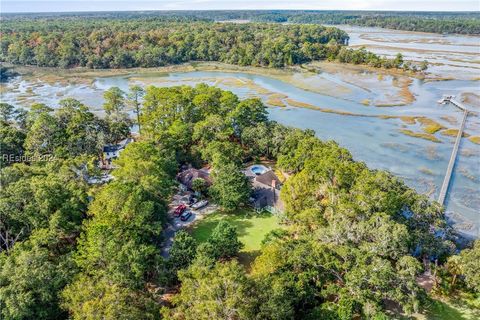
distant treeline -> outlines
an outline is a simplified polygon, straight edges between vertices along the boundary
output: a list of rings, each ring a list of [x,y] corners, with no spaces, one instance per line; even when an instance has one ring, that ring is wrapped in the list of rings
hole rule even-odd
[[[5,22],[1,39],[1,59],[14,64],[31,65],[50,67],[69,67],[82,66],[93,68],[155,67],[192,61],[217,61],[245,66],[249,65],[275,67],[281,67],[321,59],[334,59],[342,45],[348,41],[348,34],[337,28],[314,25],[287,25],[260,23],[254,24],[227,24],[195,21],[185,22],[168,21],[156,19],[93,19],[55,20],[15,21]]]
[[[2,25],[2,35],[0,41],[0,60],[12,64],[67,68],[82,67],[97,69],[143,67],[156,67],[193,61],[216,61],[243,66],[259,66],[276,68],[321,60],[337,61],[342,63],[365,64],[379,68],[401,68],[414,71],[427,69],[426,61],[418,65],[408,62],[404,62],[401,53],[392,59],[377,55],[364,49],[352,49],[347,46],[349,37],[346,32],[334,27],[327,27],[315,24],[237,23],[218,23],[187,15],[182,17],[172,16],[153,17],[150,13],[140,17],[130,13],[102,13],[97,16],[93,14],[37,15],[24,15],[11,20],[9,15]]]
[[[243,66],[263,66],[276,68],[320,60],[338,61],[343,63],[366,64],[376,67],[393,68],[401,68],[408,70],[426,69],[425,62],[418,66],[404,61],[400,54],[392,60],[361,49],[354,50],[347,47],[349,37],[346,32],[337,28],[311,24],[250,23],[246,24],[210,22],[195,18],[181,17],[152,17],[148,14],[141,17],[130,16],[127,12],[124,18],[101,13],[98,17],[67,15],[20,17],[16,20],[8,19],[3,22],[0,44],[0,60],[14,64],[69,68],[73,67],[108,68],[156,67],[193,61],[216,61]]]
[[[70,19],[80,16],[84,18],[95,17],[114,19],[122,18],[127,19],[143,17],[152,18],[160,17],[178,21],[193,20],[207,20],[211,21],[228,20],[248,20],[258,22],[331,24],[345,24],[370,27],[378,27],[410,31],[417,31],[439,33],[476,34],[480,34],[480,12],[412,12],[346,11],[276,10],[259,10],[253,11],[241,10],[239,11],[157,11],[135,12],[67,13],[14,14],[4,14],[1,19],[8,20],[37,19]]]
[[[469,18],[432,17],[426,16],[391,16],[374,14],[370,15],[364,15],[363,13],[359,15],[333,15],[313,13],[311,14],[301,14],[288,17],[288,22],[305,23],[340,24],[346,24],[358,26],[373,27],[377,27],[400,30],[439,33],[472,34],[480,34],[480,21],[478,16]]]
[[[195,16],[199,18],[228,19],[245,19],[253,21],[285,23],[303,23],[349,25],[371,27],[377,27],[401,30],[440,33],[473,34],[480,34],[480,13],[476,12],[401,12],[349,11],[236,11],[224,12],[207,12],[197,13]]]

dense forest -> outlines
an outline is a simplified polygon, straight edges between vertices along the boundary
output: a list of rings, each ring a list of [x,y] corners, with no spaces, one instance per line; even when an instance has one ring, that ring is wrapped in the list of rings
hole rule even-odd
[[[293,23],[341,24],[345,24],[357,26],[372,27],[377,27],[409,31],[415,31],[448,34],[450,33],[476,35],[480,34],[480,15],[476,15],[456,16],[447,14],[443,16],[439,15],[435,16],[428,15],[424,16],[414,15],[384,15],[376,13],[372,14],[366,14],[336,15],[330,16],[317,13],[296,14],[286,17],[287,21]],[[271,17],[265,17],[266,22],[271,18],[275,19],[275,14]]]
[[[248,20],[258,22],[333,24],[345,24],[359,26],[388,28],[401,30],[440,33],[451,33],[480,35],[480,12],[426,12],[372,11],[328,11],[306,10],[257,10],[253,11],[243,10],[234,11],[162,11],[130,12],[74,13],[5,14],[2,18],[7,20],[71,18],[79,16],[84,18],[99,17],[108,19],[148,17],[152,18],[161,17],[179,21],[192,20],[217,21],[234,20]]]
[[[403,61],[402,55],[392,59],[379,56],[363,49],[351,49],[346,46],[349,40],[347,33],[337,28],[311,24],[249,23],[245,24],[209,22],[187,17],[165,17],[135,16],[102,18],[102,14],[90,18],[76,15],[56,16],[52,18],[21,18],[2,22],[2,36],[0,42],[0,60],[14,64],[69,68],[73,67],[106,68],[155,67],[194,61],[215,61],[244,66],[283,67],[318,60],[336,60],[344,63],[367,64],[374,67],[397,68],[416,71],[426,69],[426,62],[418,65]]]
[[[195,17],[204,18],[212,18],[217,20],[244,19],[253,21],[287,23],[302,23],[329,24],[340,25],[344,24],[356,26],[377,27],[410,31],[416,31],[438,33],[480,34],[480,14],[476,12],[386,12],[364,11],[262,11],[233,11],[223,14],[220,12],[205,12],[194,14]]]
[[[415,192],[389,173],[370,169],[363,163],[354,161],[350,153],[333,142],[318,140],[313,131],[290,128],[268,120],[265,106],[256,98],[240,100],[233,93],[205,85],[192,86],[132,88],[128,94],[114,87],[104,93],[106,118],[100,119],[78,100],[66,98],[55,111],[43,104],[32,105],[28,113],[4,103],[0,105],[2,158],[0,204],[0,318],[8,319],[280,319],[388,319],[423,311],[432,300],[418,283],[417,277],[427,272],[434,278],[433,291],[438,296],[460,294],[478,303],[480,292],[480,242],[460,252],[454,243],[455,237],[447,226],[442,207]],[[207,241],[199,243],[187,232],[177,232],[168,260],[159,255],[163,244],[162,231],[168,218],[167,205],[176,187],[175,176],[182,164],[211,165],[213,184],[205,193],[227,213],[247,204],[251,190],[247,178],[241,172],[245,163],[258,158],[269,159],[290,175],[281,191],[286,210],[281,216],[285,228],[273,231],[265,237],[261,250],[248,269],[237,259],[241,246],[236,229],[223,220]],[[113,181],[101,185],[89,183],[89,178],[101,175],[96,162],[104,144],[113,143],[128,136],[131,120],[125,115],[129,108],[137,111],[141,137],[129,145],[114,162]]]

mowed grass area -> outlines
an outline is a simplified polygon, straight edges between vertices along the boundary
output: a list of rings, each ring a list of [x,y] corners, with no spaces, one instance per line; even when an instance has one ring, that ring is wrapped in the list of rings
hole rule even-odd
[[[427,306],[427,310],[421,315],[416,315],[414,318],[418,320],[475,320],[480,319],[480,310],[473,307],[469,306],[459,296],[457,300],[449,299],[451,300],[445,300],[435,299]]]
[[[208,215],[194,224],[190,230],[193,237],[200,243],[207,240],[218,223],[223,220],[228,222],[237,228],[239,239],[244,245],[239,257],[240,262],[248,268],[250,264],[260,252],[261,243],[267,233],[275,229],[281,228],[276,216],[268,213],[257,213],[248,209],[243,209],[232,213],[215,212]]]

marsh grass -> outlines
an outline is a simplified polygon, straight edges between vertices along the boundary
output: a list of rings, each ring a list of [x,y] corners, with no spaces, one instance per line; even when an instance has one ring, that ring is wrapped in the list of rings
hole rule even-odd
[[[273,106],[282,107],[286,107],[286,103],[282,100],[288,97],[287,96],[283,94],[279,93],[275,93],[270,95],[269,95],[266,101],[266,103]]]
[[[364,99],[361,101],[361,105],[362,104],[366,106],[370,106],[371,102],[371,100],[369,99]]]
[[[146,76],[144,77],[165,75],[172,73],[182,73],[196,71],[210,71],[255,74],[270,77],[290,84],[304,90],[341,98],[351,93],[351,89],[336,82],[317,76],[317,64],[288,67],[280,69],[249,66],[245,67],[216,62],[194,62],[155,68],[107,69],[94,70],[83,68],[66,69],[54,68],[22,67],[18,69],[25,80],[38,81],[50,84],[68,85],[74,83],[92,85],[96,78],[118,76],[128,76],[134,79],[136,75],[141,74]],[[369,81],[370,77],[385,79],[383,78],[395,76],[399,79],[389,84],[406,91],[397,92],[391,97],[393,105],[402,105],[414,98],[408,87],[412,80],[404,74],[399,74],[390,70],[371,70],[366,66],[349,66],[342,64],[330,62],[322,62],[318,64],[321,69],[330,70],[340,77],[343,82],[348,83],[358,88],[371,92],[373,87],[378,86],[378,81],[374,82]],[[248,88],[262,95],[274,94],[249,79],[232,78],[220,81],[227,85]],[[353,76],[367,74],[367,80],[363,85],[357,81],[351,81]],[[370,101],[369,105],[375,105],[375,101]],[[385,101],[385,106],[390,102]]]
[[[472,142],[476,144],[479,144],[480,146],[480,136],[471,136],[470,135],[469,140]]]
[[[274,98],[268,98],[266,101],[267,104],[272,106],[281,107],[286,107],[286,105],[283,101],[282,99]]]
[[[419,171],[427,175],[432,175],[433,177],[434,173],[431,169],[430,169],[426,167],[421,167],[420,166]]]
[[[309,109],[316,110],[326,113],[331,113],[348,116],[365,117],[378,117],[374,115],[359,114],[346,111],[336,110],[328,108],[324,108],[320,107],[307,103],[301,102],[293,99],[287,98],[289,99],[285,99],[285,100],[290,106]]]
[[[405,123],[411,125],[415,125],[416,123],[416,118],[412,116],[401,116],[400,119]]]
[[[458,133],[458,129],[452,128],[448,129],[447,129],[440,131],[441,134],[446,136],[457,137]],[[469,137],[469,134],[465,132],[463,132],[462,137]]]
[[[455,117],[451,116],[442,116],[441,119],[447,122],[452,125],[457,125],[458,123]]]
[[[439,139],[432,134],[424,133],[419,133],[406,129],[400,129],[399,132],[401,132],[403,134],[413,137],[420,138],[434,142],[438,143],[442,142]]]
[[[423,117],[418,117],[417,119],[422,125],[422,129],[425,133],[432,134],[433,134],[445,128],[444,126],[437,122],[429,118]]]

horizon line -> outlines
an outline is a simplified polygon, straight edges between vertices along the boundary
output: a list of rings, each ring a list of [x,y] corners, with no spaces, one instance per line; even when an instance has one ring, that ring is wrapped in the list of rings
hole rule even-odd
[[[423,13],[480,13],[480,10],[427,10],[400,10],[378,9],[357,9],[353,10],[339,9],[304,9],[300,8],[296,9],[278,9],[272,8],[270,9],[144,9],[130,10],[128,9],[124,10],[120,9],[116,10],[85,10],[63,11],[20,11],[0,12],[0,17],[4,14],[34,14],[41,13],[46,14],[50,13],[52,14],[75,13],[97,13],[120,12],[185,12],[200,11],[204,12],[213,11],[223,12],[240,11],[295,11],[340,12],[400,12]],[[55,0],[50,2],[56,2]]]

